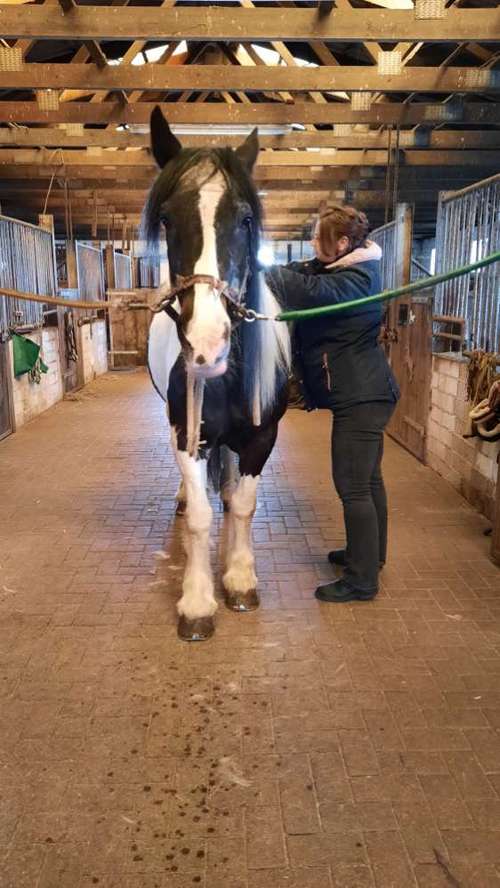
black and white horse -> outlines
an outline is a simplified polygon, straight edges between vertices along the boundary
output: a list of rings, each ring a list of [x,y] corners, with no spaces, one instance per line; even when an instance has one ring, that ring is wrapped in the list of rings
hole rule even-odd
[[[272,316],[280,309],[257,267],[257,257],[262,210],[251,174],[259,149],[255,130],[238,149],[183,149],[158,107],[151,116],[151,149],[161,170],[153,186],[144,211],[145,233],[150,243],[157,243],[161,230],[165,226],[172,288],[163,311],[155,315],[149,333],[149,367],[154,385],[165,401],[186,503],[186,544],[187,562],[179,604],[179,635],[186,640],[201,640],[212,635],[216,603],[209,557],[209,540],[212,512],[207,493],[207,466],[218,464],[221,446],[239,457],[239,476],[229,500],[229,541],[223,581],[227,605],[237,611],[251,610],[259,605],[251,531],[259,477],[276,441],[278,422],[286,409],[290,349],[287,325],[270,321],[246,322],[238,305]],[[199,438],[192,439],[193,416],[186,404],[196,385],[202,389],[198,402],[201,430]]]

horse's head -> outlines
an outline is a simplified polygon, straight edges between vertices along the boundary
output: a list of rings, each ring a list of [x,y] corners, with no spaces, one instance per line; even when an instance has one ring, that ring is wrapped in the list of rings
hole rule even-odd
[[[183,148],[171,130],[160,109],[156,107],[151,118],[151,141],[152,151],[161,171],[151,191],[145,210],[146,233],[149,240],[156,240],[163,224],[166,232],[171,283],[196,275],[211,276],[215,282],[196,282],[179,292],[180,316],[178,331],[187,367],[197,375],[205,377],[217,376],[225,373],[230,346],[231,319],[227,300],[217,282],[223,281],[244,299],[244,291],[254,271],[260,224],[260,204],[251,176],[259,149],[256,129],[236,151],[229,148],[196,150]]]

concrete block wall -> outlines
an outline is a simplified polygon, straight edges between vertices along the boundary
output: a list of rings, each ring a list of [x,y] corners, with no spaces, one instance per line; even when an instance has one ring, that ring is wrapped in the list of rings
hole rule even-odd
[[[457,356],[434,354],[433,362],[431,408],[428,426],[427,447],[427,464],[453,485],[468,501],[489,518],[493,518],[498,465],[497,460],[500,444],[489,443],[476,438],[464,438],[470,406],[467,401],[467,360]]]
[[[39,384],[30,381],[29,375],[25,374],[18,379],[14,378],[12,343],[9,344],[9,349],[12,379],[12,389],[15,427],[19,428],[27,422],[63,398],[63,389],[59,350],[59,338],[57,328],[48,328],[43,330],[28,334],[27,338],[41,345],[41,357],[49,369],[48,374],[42,374],[41,380]]]
[[[28,373],[16,379],[14,373],[12,343],[9,344],[9,355],[11,371],[14,418],[14,426],[18,429],[63,398],[63,383],[59,350],[59,334],[57,328],[48,328],[43,330],[27,334],[27,337],[41,346],[41,357],[49,369],[47,374],[42,374],[40,383],[31,382]],[[84,383],[88,383],[108,370],[107,342],[105,321],[98,320],[92,327],[92,335],[89,326],[81,327],[81,342]]]
[[[106,328],[106,324],[104,320],[99,320],[91,325],[86,325],[81,328],[81,340],[83,371],[83,379],[85,385],[108,370],[108,352]]]

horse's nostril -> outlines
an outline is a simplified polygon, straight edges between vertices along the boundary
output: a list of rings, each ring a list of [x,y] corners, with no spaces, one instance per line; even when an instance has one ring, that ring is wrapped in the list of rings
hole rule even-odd
[[[201,354],[197,356],[195,360],[195,363],[199,365],[202,365],[206,363],[206,360],[203,355],[202,356]]]

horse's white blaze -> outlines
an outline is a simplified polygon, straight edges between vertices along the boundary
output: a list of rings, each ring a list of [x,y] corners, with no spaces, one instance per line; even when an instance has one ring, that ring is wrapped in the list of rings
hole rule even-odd
[[[240,480],[231,500],[227,567],[223,579],[224,586],[228,592],[247,592],[256,588],[257,581],[251,535],[251,525],[256,506],[257,487],[261,476],[253,477],[245,474]]]
[[[226,371],[226,361],[221,361],[215,374],[210,370],[227,350],[229,345],[227,334],[229,326],[229,319],[218,294],[207,284],[199,283],[194,286],[194,298],[193,313],[186,332],[186,337],[193,349],[193,358],[196,363],[196,356],[202,356],[207,364],[196,366],[197,372],[207,371],[207,375],[218,375]],[[215,218],[218,205],[226,187],[222,175],[218,174],[201,188],[199,194],[199,211],[201,219],[202,237],[202,250],[194,268],[194,274],[207,274],[219,279],[219,267],[217,259],[217,251]]]
[[[172,439],[179,467],[181,471],[187,501],[186,516],[185,545],[187,557],[187,563],[183,583],[183,594],[177,606],[178,612],[190,620],[213,615],[218,607],[215,600],[209,553],[209,536],[212,519],[212,512],[206,490],[206,460],[196,460],[183,451],[178,451],[176,447],[176,434],[173,429]]]

